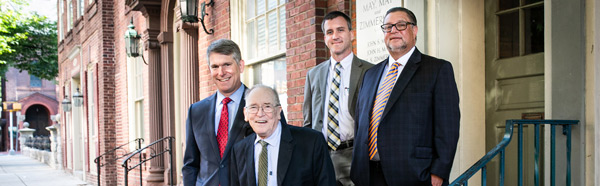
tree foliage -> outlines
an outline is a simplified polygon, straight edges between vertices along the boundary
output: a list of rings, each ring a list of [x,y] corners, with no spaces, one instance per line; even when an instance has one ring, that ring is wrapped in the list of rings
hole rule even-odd
[[[0,1],[0,76],[4,76],[9,67],[13,67],[21,71],[26,70],[30,74],[43,79],[52,80],[57,76],[58,72],[57,38],[56,27],[56,22],[48,20],[46,17],[40,16],[35,13],[25,13],[18,10],[11,9],[7,4],[24,4],[23,0],[11,0],[8,2],[4,1]]]

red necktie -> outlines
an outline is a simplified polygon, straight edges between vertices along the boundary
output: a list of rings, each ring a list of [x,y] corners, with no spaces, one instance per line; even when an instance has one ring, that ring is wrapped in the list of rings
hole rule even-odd
[[[232,101],[229,97],[225,97],[222,102],[223,105],[217,133],[217,140],[219,145],[220,155],[222,159],[224,153],[228,138],[228,118],[229,120],[228,113],[228,109],[227,104],[231,101]]]

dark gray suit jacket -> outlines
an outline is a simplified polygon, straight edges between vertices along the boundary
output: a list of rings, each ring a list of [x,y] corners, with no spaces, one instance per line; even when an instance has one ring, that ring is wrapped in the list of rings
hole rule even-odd
[[[281,186],[309,186],[313,185],[328,186],[336,186],[336,179],[332,163],[326,143],[321,133],[311,129],[298,127],[287,125],[284,119],[281,120],[282,125],[281,138],[277,163],[277,183]],[[256,138],[256,134],[252,134],[235,145],[232,150],[230,165],[231,177],[230,186],[256,186],[255,166],[254,155],[254,142]]]
[[[321,131],[323,126],[323,118],[326,111],[322,108],[324,108],[326,98],[328,95],[327,84],[332,83],[327,81],[330,70],[329,69],[331,64],[330,59],[316,66],[307,73],[305,87],[303,109],[304,127],[311,127],[317,131]],[[364,73],[374,65],[361,59],[359,59],[355,54],[352,63],[350,76],[349,99],[348,108],[351,115],[354,118],[356,102],[359,88],[361,85]]]
[[[456,150],[459,133],[460,112],[459,107],[459,97],[452,67],[449,62],[422,54],[416,48],[396,82],[384,110],[378,130],[378,148],[383,174],[388,185],[431,185],[430,175],[434,174],[444,179],[443,183],[447,185]],[[368,186],[370,179],[368,149],[368,137],[371,114],[377,91],[384,72],[384,68],[388,63],[388,58],[367,71],[360,91],[356,111],[357,132],[355,137],[353,158],[351,170],[351,179],[358,186]]]
[[[185,186],[203,185],[214,186],[228,186],[229,177],[228,162],[230,155],[230,149],[234,144],[253,132],[249,124],[244,121],[243,107],[245,106],[244,95],[243,95],[237,111],[235,120],[230,129],[225,152],[222,159],[221,159],[215,133],[215,114],[216,94],[202,100],[191,105],[188,112],[188,118],[186,124],[186,146],[182,171],[183,177],[183,182]]]

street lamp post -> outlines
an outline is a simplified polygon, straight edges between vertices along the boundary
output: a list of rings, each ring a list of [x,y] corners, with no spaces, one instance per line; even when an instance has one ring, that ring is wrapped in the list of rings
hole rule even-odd
[[[14,155],[15,154],[13,138],[13,130],[14,132],[13,125],[13,112],[21,110],[21,105],[20,103],[12,102],[4,102],[3,106],[5,110],[9,112],[9,121],[10,119],[9,125],[9,129],[10,147],[9,153],[10,155]]]

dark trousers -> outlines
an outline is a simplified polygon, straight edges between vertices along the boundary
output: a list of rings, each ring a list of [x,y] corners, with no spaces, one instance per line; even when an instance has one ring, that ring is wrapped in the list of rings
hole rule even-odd
[[[386,183],[384,175],[382,170],[381,163],[378,161],[370,161],[370,165],[369,172],[370,173],[369,180],[369,185],[374,186],[387,186],[388,184]]]

